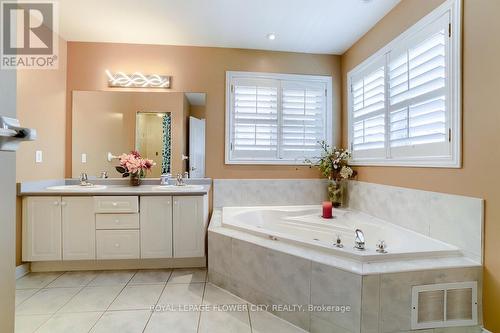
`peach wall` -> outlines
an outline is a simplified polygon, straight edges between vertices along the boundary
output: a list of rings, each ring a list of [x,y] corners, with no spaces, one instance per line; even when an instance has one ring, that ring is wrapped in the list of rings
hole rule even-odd
[[[65,135],[64,130],[66,122],[66,62],[67,42],[59,38],[59,66],[57,70],[45,70],[21,69],[17,71],[17,116],[23,126],[35,128],[38,136],[36,141],[22,143],[16,155],[16,182],[44,179],[64,178],[65,158],[64,154],[65,144]],[[43,150],[43,163],[35,163],[35,150]]]
[[[486,328],[493,332],[500,332],[500,255],[500,243],[496,239],[500,234],[500,193],[498,177],[500,166],[500,113],[498,109],[498,97],[500,85],[500,40],[497,34],[500,30],[500,22],[498,18],[500,11],[500,1],[492,0],[479,1],[475,0],[464,0],[463,6],[463,169],[440,169],[385,167],[359,167],[359,180],[377,183],[485,198],[485,257],[484,280],[484,319]],[[342,56],[342,74],[345,79],[347,72],[444,1],[442,0],[404,0]],[[343,96],[343,143],[347,142],[347,103],[346,98],[347,86],[342,88]]]
[[[323,75],[333,76],[333,105],[337,115],[337,123],[340,128],[340,57],[336,56],[234,49],[195,47],[166,46],[75,42],[68,42],[67,103],[67,124],[71,124],[71,90],[114,90],[107,87],[105,70],[130,72],[141,71],[145,73],[162,73],[172,75],[172,91],[187,92],[207,92],[206,117],[207,130],[206,155],[206,173],[208,177],[217,178],[314,178],[319,176],[318,172],[307,167],[283,166],[230,166],[224,164],[225,75],[226,70],[255,71]],[[71,156],[71,125],[66,125],[66,157]],[[66,158],[66,176],[71,172],[71,158]],[[335,127],[334,133],[340,139],[340,129]]]

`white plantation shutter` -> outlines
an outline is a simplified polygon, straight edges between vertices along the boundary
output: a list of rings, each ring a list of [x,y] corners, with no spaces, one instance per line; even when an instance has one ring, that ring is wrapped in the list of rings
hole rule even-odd
[[[426,154],[426,156],[444,156],[449,154],[448,131],[449,126],[448,122],[450,115],[447,105],[447,69],[449,53],[448,40],[448,28],[449,20],[448,16],[443,16],[410,39],[400,48],[391,52],[388,57],[389,61],[389,122],[391,156],[396,157]]]
[[[228,100],[226,131],[228,140],[226,144],[226,163],[243,164],[303,164],[306,159],[313,159],[321,155],[319,141],[325,141],[331,144],[331,114],[331,78],[314,76],[298,75],[233,72],[227,72]]]
[[[460,47],[460,34],[452,35],[452,26],[459,32],[460,12],[456,1],[450,0],[436,10],[348,74],[350,84],[349,99],[349,139],[350,147],[353,151],[353,162],[361,164],[380,164],[434,166],[458,166],[460,153],[459,133],[460,129],[460,75],[459,71]]]
[[[280,158],[285,159],[302,159],[306,158],[319,157],[321,153],[318,142],[326,139],[326,85],[323,83],[305,83],[284,81],[282,84],[282,106],[281,147]]]
[[[353,127],[351,128],[352,136],[352,142],[351,147],[354,158],[373,157],[379,157],[385,155],[384,149],[385,145],[385,111],[386,107],[385,98],[385,59],[381,59],[367,68],[354,78],[351,85],[352,107],[351,120]]]
[[[274,80],[258,79],[239,79],[234,81],[232,88],[233,92],[232,133],[232,150],[234,158],[249,159],[268,159],[276,156],[278,149],[278,96],[279,82]]]

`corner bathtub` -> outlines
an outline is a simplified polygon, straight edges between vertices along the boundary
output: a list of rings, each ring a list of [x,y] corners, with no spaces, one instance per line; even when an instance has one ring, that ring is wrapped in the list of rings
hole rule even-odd
[[[334,209],[334,219],[322,219],[320,206],[261,206],[259,207],[224,207],[222,213],[222,223],[224,227],[235,229],[271,239],[277,241],[287,242],[312,248],[364,262],[410,259],[462,256],[461,250],[454,246],[371,216],[361,212],[343,209]],[[354,249],[355,229],[361,229],[365,237],[365,250]],[[381,240],[385,241],[387,253],[376,253],[376,244]],[[342,238],[343,249],[334,246],[338,235]]]

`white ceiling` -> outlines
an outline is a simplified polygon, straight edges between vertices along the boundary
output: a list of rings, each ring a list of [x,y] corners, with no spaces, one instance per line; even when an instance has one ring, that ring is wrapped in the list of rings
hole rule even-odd
[[[314,53],[342,54],[401,0],[60,0],[60,35],[68,41],[82,41],[203,46],[226,47]],[[277,37],[273,42],[265,37],[270,33],[275,33]]]

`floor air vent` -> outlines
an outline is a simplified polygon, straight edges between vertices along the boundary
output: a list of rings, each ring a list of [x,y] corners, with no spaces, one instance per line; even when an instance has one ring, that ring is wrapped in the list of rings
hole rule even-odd
[[[416,286],[412,287],[412,312],[411,319],[412,329],[418,329],[477,325],[477,281],[470,282],[448,283]]]

